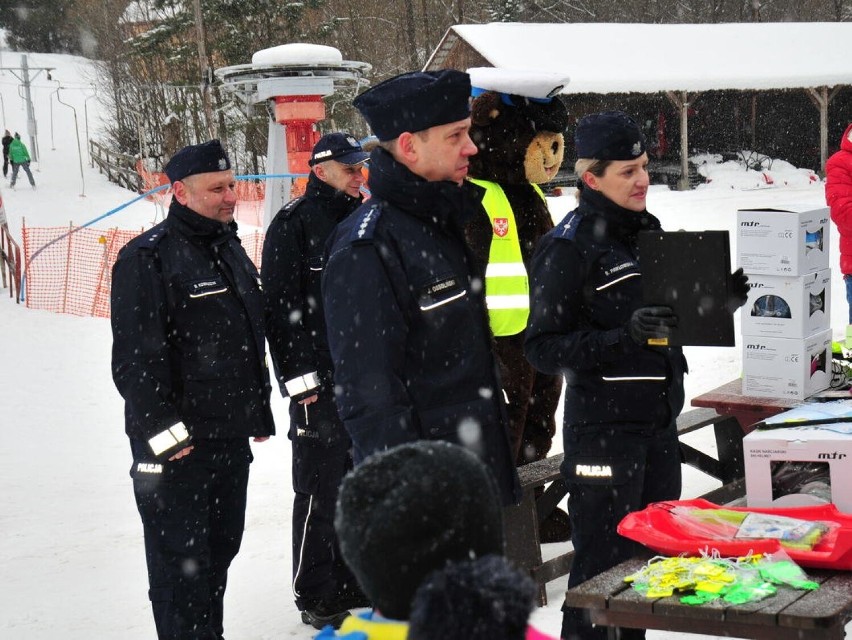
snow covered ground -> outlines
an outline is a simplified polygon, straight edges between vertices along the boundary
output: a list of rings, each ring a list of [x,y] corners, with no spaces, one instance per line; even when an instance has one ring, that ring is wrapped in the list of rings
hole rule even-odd
[[[108,321],[32,311],[14,303],[0,289],[0,530],[3,542],[0,546],[0,638],[15,640],[87,640],[94,638],[141,640],[155,636],[148,601],[141,526],[133,501],[129,472],[130,456],[123,430],[122,403],[112,384],[109,367],[111,339]],[[255,446],[245,539],[230,574],[225,615],[226,636],[236,640],[311,639],[314,631],[299,622],[290,587],[290,451],[286,437],[280,436]],[[34,165],[38,190],[32,191],[24,180],[15,191],[3,188],[10,227],[18,240],[23,217],[32,225],[46,226],[88,222],[134,195],[109,183],[86,165],[84,199],[71,110],[54,103],[53,144],[50,133],[50,94],[57,86],[42,75],[33,85],[42,161]],[[793,202],[823,205],[823,185],[819,183],[751,190],[706,188],[683,193],[653,188],[648,208],[660,217],[666,230],[729,229],[734,239],[736,209]],[[740,348],[687,348],[692,373],[686,379],[689,398],[740,375]],[[62,100],[76,106],[81,124],[85,97],[90,94],[85,60],[64,56],[31,55],[29,66],[55,66],[54,76],[70,89],[62,91]],[[18,81],[7,73],[0,76],[0,90],[7,128],[25,133],[25,117],[17,91]],[[565,581],[561,579],[548,585],[550,605],[534,613],[534,622],[545,631],[557,635],[562,621],[559,608]],[[154,204],[142,202],[99,224],[132,229],[149,223],[155,216]],[[837,274],[832,285],[832,327],[841,336],[847,320],[843,283]],[[684,496],[695,496],[719,484],[686,467]],[[286,433],[286,403],[275,397],[273,406],[280,434]],[[691,433],[692,444],[714,454],[711,434]],[[557,218],[573,206],[571,196],[551,200]],[[100,108],[90,99],[88,107],[91,131]],[[649,632],[650,639],[674,640],[678,634]],[[831,265],[837,265],[836,238],[832,239]],[[2,52],[4,64],[11,67],[12,53]]]

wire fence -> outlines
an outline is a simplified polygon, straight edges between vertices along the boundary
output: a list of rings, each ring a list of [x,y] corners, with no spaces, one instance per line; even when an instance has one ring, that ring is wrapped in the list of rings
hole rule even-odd
[[[87,226],[114,213],[142,197],[153,202],[164,219],[171,199],[171,190],[163,174],[147,172],[140,164],[137,168],[147,191],[133,200],[84,225],[63,227],[22,227],[22,245],[25,266],[22,289],[22,297],[29,308],[82,316],[110,317],[111,270],[121,248],[144,230],[111,229],[105,230],[91,228]],[[263,216],[265,185],[262,178],[292,176],[243,176],[234,187],[238,198],[234,217],[245,229],[240,235],[240,240],[249,257],[259,270],[265,234],[257,229],[263,226]]]

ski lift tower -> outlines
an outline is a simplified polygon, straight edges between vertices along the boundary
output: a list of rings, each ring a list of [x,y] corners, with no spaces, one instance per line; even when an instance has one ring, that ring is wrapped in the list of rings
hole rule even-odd
[[[339,49],[322,45],[291,43],[258,51],[252,57],[252,63],[221,68],[214,71],[226,89],[237,97],[243,110],[250,116],[258,104],[265,103],[270,115],[266,173],[271,174],[307,174],[310,170],[308,162],[312,148],[320,136],[315,124],[325,118],[325,105],[322,98],[340,90],[351,90],[354,95],[360,87],[368,83],[365,76],[373,68],[368,63],[343,60]],[[264,207],[264,228],[268,226],[277,211],[291,198],[292,178],[267,179]]]

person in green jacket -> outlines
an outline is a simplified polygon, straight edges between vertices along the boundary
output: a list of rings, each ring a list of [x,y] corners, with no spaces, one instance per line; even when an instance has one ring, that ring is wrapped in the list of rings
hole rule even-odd
[[[12,175],[10,185],[14,189],[19,169],[22,168],[27,175],[32,188],[36,187],[34,179],[30,169],[30,157],[26,147],[20,138],[20,134],[16,132],[13,140],[9,146],[9,159],[12,165]]]

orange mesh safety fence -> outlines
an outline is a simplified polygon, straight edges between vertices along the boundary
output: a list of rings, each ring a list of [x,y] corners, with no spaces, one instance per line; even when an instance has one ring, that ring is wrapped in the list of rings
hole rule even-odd
[[[121,247],[141,232],[115,229],[107,230],[67,227],[28,227],[24,225],[22,229],[26,282],[25,299],[27,307],[82,316],[109,317],[111,268]],[[43,247],[45,247],[33,261],[29,257]]]
[[[234,216],[238,223],[258,227],[263,227],[263,212],[265,192],[265,183],[245,180],[240,180],[236,182],[234,189],[238,199]]]
[[[81,316],[110,317],[111,269],[120,249],[142,231],[114,229],[106,230],[75,227],[27,227],[22,227],[22,241],[25,261],[26,287],[24,292],[26,305],[31,308]],[[240,236],[243,247],[259,269],[264,233],[253,231]],[[39,251],[34,260],[30,258]]]
[[[265,234],[259,230],[240,234],[240,241],[247,254],[259,271],[261,267],[262,250]]]
[[[165,173],[149,171],[145,169],[143,161],[141,159],[137,161],[136,170],[143,182],[144,191],[150,191],[162,186],[171,184]],[[172,192],[171,187],[149,194],[145,197],[156,205],[157,212],[155,216],[155,221],[164,219],[171,200]]]
[[[137,161],[136,170],[142,179],[145,191],[153,190],[160,186],[169,184],[169,180],[165,173],[159,172],[152,172],[145,169],[141,159]],[[164,190],[148,195],[147,199],[154,201],[160,201],[161,204],[167,204],[167,200],[171,199],[171,189],[164,189]]]

